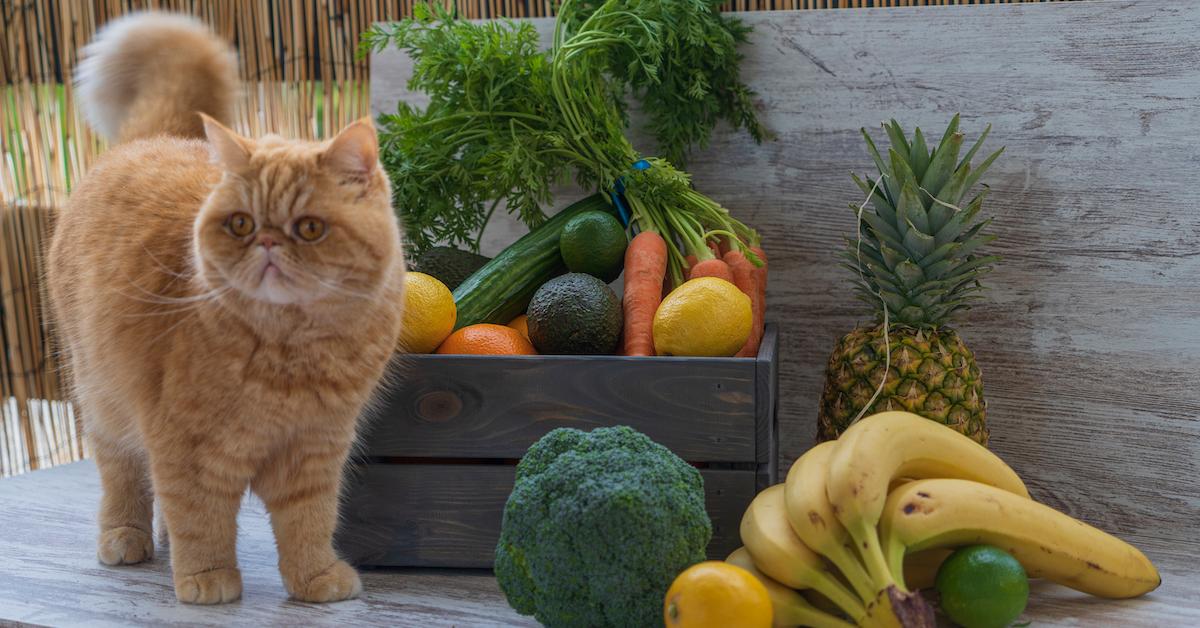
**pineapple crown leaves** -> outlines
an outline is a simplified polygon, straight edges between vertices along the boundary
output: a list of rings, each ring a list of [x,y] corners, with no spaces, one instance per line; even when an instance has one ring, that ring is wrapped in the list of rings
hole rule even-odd
[[[852,175],[854,181],[868,197],[871,209],[850,206],[860,217],[859,240],[848,239],[843,265],[859,275],[854,284],[859,297],[876,308],[882,320],[882,302],[886,304],[892,323],[918,328],[937,328],[981,298],[979,280],[999,258],[979,254],[979,249],[996,238],[984,232],[992,219],[979,217],[988,189],[985,185],[963,205],[963,200],[1004,149],[996,150],[974,168],[971,163],[990,131],[990,124],[965,154],[959,157],[964,137],[959,130],[959,115],[954,116],[937,146],[930,150],[920,128],[914,130],[911,142],[895,119],[882,125],[891,143],[885,158],[865,129],[861,129],[869,152],[879,172],[879,180],[868,180]]]

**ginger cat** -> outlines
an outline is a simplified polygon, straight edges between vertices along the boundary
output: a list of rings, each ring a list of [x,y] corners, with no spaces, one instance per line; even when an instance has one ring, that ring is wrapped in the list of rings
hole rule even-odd
[[[226,127],[232,114],[237,78],[234,52],[199,22],[179,16],[146,12],[109,23],[88,48],[78,76],[80,101],[92,124],[115,144],[79,183],[58,221],[47,263],[52,313],[67,361],[69,380],[102,481],[98,556],[106,565],[134,564],[153,557],[152,502],[159,499],[169,537],[175,593],[183,603],[221,603],[239,599],[242,587],[236,554],[236,515],[247,487],[265,501],[277,541],[283,583],[294,598],[317,603],[352,598],[362,590],[358,575],[332,549],[343,467],[355,435],[357,419],[384,373],[399,335],[404,267],[399,226],[390,205],[389,183],[377,160],[376,134],[369,120],[356,121],[327,143],[292,141],[270,136],[255,140],[240,137]]]

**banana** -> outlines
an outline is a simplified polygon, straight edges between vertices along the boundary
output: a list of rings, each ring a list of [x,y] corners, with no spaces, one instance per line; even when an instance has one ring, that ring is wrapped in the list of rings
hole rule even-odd
[[[853,539],[869,574],[879,591],[896,582],[880,549],[876,528],[886,500],[889,484],[897,478],[962,478],[993,485],[1028,499],[1028,491],[1016,473],[998,457],[971,439],[945,426],[910,413],[893,411],[876,414],[863,419],[845,431],[837,441],[830,457],[826,491],[835,513]]]
[[[773,579],[793,589],[814,589],[827,597],[857,622],[864,614],[866,608],[856,595],[842,584],[828,562],[800,541],[790,527],[786,514],[783,485],[775,485],[764,490],[757,495],[745,512],[740,527],[741,540],[758,569]]]
[[[864,603],[874,598],[877,591],[857,555],[850,535],[838,520],[826,495],[826,487],[829,459],[836,442],[828,441],[812,447],[793,464],[787,476],[784,493],[788,520],[797,537],[808,547],[827,558],[834,563]]]
[[[905,554],[910,552],[980,543],[995,545],[1011,553],[1025,568],[1029,577],[1042,577],[1079,591],[1106,598],[1127,598],[1142,595],[1158,587],[1162,581],[1156,569],[1141,551],[1113,536],[1037,502],[998,488],[971,481],[955,479],[932,479],[913,482],[900,487],[888,497],[880,524],[881,545],[893,575],[899,579]]]
[[[770,578],[757,569],[748,551],[744,548],[740,548],[727,557],[726,562],[747,570],[765,585],[773,607],[773,626],[780,628],[798,626],[810,626],[814,628],[853,628],[853,625],[814,607],[797,592]]]
[[[954,551],[947,549],[932,549],[908,554],[904,557],[903,570],[903,581],[907,588],[912,591],[931,588],[935,585],[936,576],[941,565]]]

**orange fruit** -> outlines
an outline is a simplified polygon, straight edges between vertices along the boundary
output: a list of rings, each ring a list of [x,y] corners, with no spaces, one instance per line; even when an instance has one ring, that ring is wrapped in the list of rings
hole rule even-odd
[[[454,332],[437,348],[436,353],[441,354],[496,355],[536,355],[536,351],[530,341],[517,330],[510,327],[493,324],[477,324],[464,327]]]
[[[767,589],[756,577],[741,567],[718,561],[705,561],[692,566],[678,575],[667,592],[664,602],[664,621],[666,626],[673,628],[724,628],[730,626],[750,628],[769,628],[773,623],[773,609]]]
[[[527,340],[529,336],[527,315],[523,314],[510,321],[507,325],[508,327],[518,330]]]

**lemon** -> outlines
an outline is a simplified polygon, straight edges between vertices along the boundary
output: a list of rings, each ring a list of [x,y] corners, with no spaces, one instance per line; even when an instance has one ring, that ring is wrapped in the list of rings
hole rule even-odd
[[[740,567],[718,561],[705,561],[692,566],[678,575],[666,594],[664,602],[664,624],[669,628],[725,628],[731,626],[750,628],[767,628],[772,625],[773,609],[767,589],[755,576]]]
[[[440,345],[452,332],[456,322],[456,308],[452,293],[441,281],[427,274],[416,272],[407,272],[405,278],[405,301],[401,334],[399,348],[410,353],[430,353]]]
[[[654,318],[652,331],[656,352],[660,355],[725,357],[734,355],[742,348],[751,332],[753,315],[750,299],[733,284],[725,280],[713,277],[702,277],[685,282],[669,294],[661,303]]]

